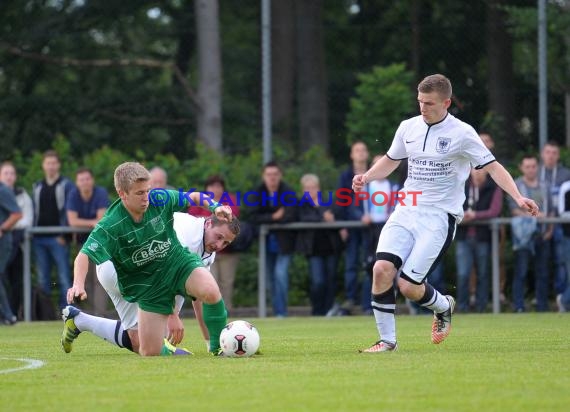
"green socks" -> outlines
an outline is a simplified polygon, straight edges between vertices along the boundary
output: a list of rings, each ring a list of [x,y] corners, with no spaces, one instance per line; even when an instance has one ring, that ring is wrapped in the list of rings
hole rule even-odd
[[[227,323],[227,313],[223,299],[220,300],[220,301],[214,304],[209,304],[203,303],[203,314],[205,323],[209,333],[210,339],[209,349],[211,353],[219,350],[219,339],[221,331]]]

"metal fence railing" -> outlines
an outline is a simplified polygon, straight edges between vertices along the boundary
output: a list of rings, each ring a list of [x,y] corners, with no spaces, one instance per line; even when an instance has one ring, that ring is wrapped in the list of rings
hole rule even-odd
[[[366,227],[363,223],[356,221],[339,221],[335,222],[299,222],[283,224],[265,224],[260,226],[259,235],[258,266],[258,317],[267,317],[266,258],[266,237],[270,231],[275,230],[339,229],[346,228],[361,228]],[[23,285],[24,318],[27,322],[31,321],[32,307],[31,301],[32,293],[31,248],[32,237],[37,234],[82,233],[87,233],[91,230],[86,228],[53,226],[55,227],[33,227],[25,229],[23,248],[24,262]],[[492,240],[491,248],[492,278],[492,313],[500,313],[500,305],[499,230],[500,226],[510,224],[512,219],[508,216],[470,223],[480,225],[487,225],[491,228]],[[570,218],[540,218],[539,223],[570,223]]]

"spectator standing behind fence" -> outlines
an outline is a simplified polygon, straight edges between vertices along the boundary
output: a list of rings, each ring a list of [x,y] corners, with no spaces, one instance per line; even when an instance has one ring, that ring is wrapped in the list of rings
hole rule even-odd
[[[5,270],[11,253],[12,243],[12,235],[11,231],[15,224],[23,216],[18,205],[13,191],[0,181],[0,313],[3,323],[9,325],[16,324],[17,318],[12,311],[9,299],[4,286],[5,278]]]
[[[338,258],[342,249],[342,242],[338,229],[311,229],[299,231],[297,238],[297,251],[307,257],[310,273],[310,297],[313,316],[325,316],[334,304],[336,289],[336,278],[338,262]],[[303,196],[300,200],[299,211],[299,220],[303,222],[335,222],[335,216],[332,208],[320,204],[327,199],[320,195],[320,181],[317,175],[311,174],[305,174],[300,181],[302,188]]]
[[[562,223],[561,228],[563,233],[562,244],[562,258],[566,270],[565,272],[567,276],[564,289],[556,295],[556,301],[559,312],[566,312],[570,310],[570,223]],[[559,216],[565,218],[570,218],[570,179],[561,185],[558,198],[558,203],[557,207]]]
[[[210,269],[219,285],[226,308],[230,311],[233,307],[233,294],[236,271],[240,258],[240,253],[223,250],[216,253],[216,259],[212,264]],[[226,192],[225,181],[220,175],[212,175],[207,178],[205,182],[205,192],[209,195],[216,201],[231,208],[233,216],[239,217],[240,212],[237,200],[234,195]],[[196,205],[189,208],[188,213],[194,216],[201,217],[210,217],[211,213],[203,208]]]
[[[553,141],[548,141],[543,147],[541,151],[541,164],[539,170],[539,179],[542,185],[546,187],[547,192],[551,198],[552,210],[547,211],[549,216],[556,216],[558,213],[558,197],[561,184],[566,181],[570,180],[570,170],[559,163],[560,155],[560,148],[557,142]],[[553,285],[556,296],[560,294],[565,290],[567,274],[564,262],[563,247],[563,234],[561,224],[554,224],[553,229],[553,234],[547,245],[550,249],[553,268]]]
[[[75,182],[76,186],[70,193],[66,201],[66,208],[67,218],[70,226],[93,229],[98,222],[103,216],[109,205],[109,196],[107,190],[100,186],[96,186],[92,171],[87,168],[83,167],[76,170],[76,178]],[[105,291],[96,279],[95,272],[95,265],[90,261],[89,268],[89,280],[86,285],[88,295],[92,296],[93,310],[96,315],[104,315],[106,311],[108,298]],[[77,242],[81,248],[89,233],[80,233],[76,235]]]
[[[158,166],[155,166],[149,170],[150,176],[151,174],[151,179],[150,183],[152,188],[160,188],[165,189],[174,190],[175,188],[168,184],[168,175],[165,169]]]
[[[489,298],[490,285],[489,272],[489,265],[491,246],[491,231],[487,225],[472,225],[468,223],[483,219],[487,219],[499,216],[503,203],[503,195],[501,190],[489,175],[486,169],[472,169],[465,186],[466,199],[463,206],[464,211],[464,217],[457,229],[456,238],[457,292],[457,309],[462,312],[469,311],[470,279],[471,269],[475,264],[476,277],[475,308],[478,313],[486,311]]]
[[[276,162],[270,161],[264,165],[262,173],[262,182],[255,190],[253,196],[248,196],[248,202],[253,205],[251,211],[251,219],[254,224],[287,223],[297,220],[295,192],[291,187],[282,181],[282,170]],[[269,233],[266,239],[266,277],[271,296],[274,316],[279,317],[286,317],[288,313],[288,298],[289,278],[288,271],[295,245],[296,233],[290,230],[274,230]]]
[[[17,175],[16,169],[13,163],[9,162],[5,162],[0,165],[0,182],[7,186],[15,195],[17,204],[22,213],[22,217],[13,227],[11,232],[12,238],[12,248],[5,271],[8,289],[9,298],[12,311],[16,316],[20,316],[22,310],[23,284],[23,257],[22,246],[24,238],[24,230],[32,225],[33,219],[33,206],[31,198],[27,192],[23,188],[15,186]]]
[[[44,178],[33,185],[32,197],[34,205],[34,225],[39,227],[56,226],[68,226],[65,204],[70,192],[74,187],[73,183],[67,178],[60,175],[61,161],[56,151],[50,150],[44,153],[42,163]],[[69,242],[69,236],[55,233],[35,234],[33,240],[33,245],[38,271],[39,284],[42,292],[47,296],[51,296],[51,276],[52,264],[55,264],[58,278],[59,298],[59,307],[63,309],[67,304],[66,297],[67,289],[71,287],[71,276]]]
[[[548,266],[550,257],[548,244],[552,236],[552,224],[538,224],[536,217],[530,217],[509,198],[509,208],[512,214],[513,249],[515,253],[515,266],[512,287],[513,306],[516,312],[525,312],[525,288],[529,262],[532,258],[534,265],[536,311],[548,311],[548,295],[549,277]],[[542,185],[538,177],[538,161],[535,155],[525,155],[521,161],[519,166],[523,175],[514,181],[522,195],[535,201],[540,209],[538,217],[546,217],[544,210],[552,210],[546,190],[546,187]]]
[[[350,314],[359,304],[365,312],[370,306],[370,289],[365,290],[359,297],[359,273],[365,266],[366,256],[369,249],[369,228],[353,228],[347,230],[343,236],[346,240],[344,282],[345,300],[341,307],[340,314]],[[357,174],[362,174],[368,170],[369,153],[366,144],[361,141],[356,141],[351,145],[350,158],[352,162],[351,166],[340,175],[338,188],[349,190],[353,200],[349,206],[340,207],[339,220],[362,221],[368,224],[370,220],[366,217],[369,213],[367,201],[361,201],[356,204],[352,190],[352,179]],[[361,191],[367,191],[368,187],[364,187]]]

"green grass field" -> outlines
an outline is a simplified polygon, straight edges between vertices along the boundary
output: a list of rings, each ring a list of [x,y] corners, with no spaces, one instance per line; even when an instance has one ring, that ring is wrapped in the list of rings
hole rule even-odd
[[[430,316],[398,316],[399,352],[379,354],[358,354],[357,349],[370,345],[376,338],[373,317],[261,319],[250,319],[260,331],[262,354],[251,358],[233,359],[209,357],[194,321],[186,320],[186,346],[196,351],[196,356],[143,358],[104,342],[88,333],[80,335],[71,354],[64,354],[58,345],[62,322],[20,323],[13,327],[0,327],[0,411],[218,411],[451,411],[568,411],[570,406],[570,316],[550,314],[459,315],[455,317],[451,336],[439,346],[430,343]],[[46,363],[42,367],[8,372],[26,365],[19,358],[40,360]]]

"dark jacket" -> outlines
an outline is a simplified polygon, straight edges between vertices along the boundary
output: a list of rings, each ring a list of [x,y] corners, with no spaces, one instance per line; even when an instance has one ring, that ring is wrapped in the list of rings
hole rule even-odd
[[[342,251],[343,243],[339,234],[339,229],[311,229],[300,231],[297,236],[296,251],[307,256],[327,256],[333,254],[338,254]],[[325,211],[332,209],[322,206],[313,206],[308,203],[303,203],[298,210],[300,222],[324,222],[323,216]]]
[[[253,195],[248,195],[248,203],[253,205],[250,214],[251,222],[257,225],[275,223],[285,223],[297,221],[297,202],[296,195],[293,189],[285,183],[281,182],[276,194],[270,193],[264,183],[256,188]],[[270,232],[276,236],[279,247],[279,253],[288,254],[293,253],[295,249],[296,232],[291,230],[277,230]],[[273,220],[272,214],[282,207],[286,208],[284,215],[280,220]],[[263,198],[263,192],[268,196]]]
[[[339,178],[338,189],[350,189],[350,192],[343,192],[344,195],[350,195],[352,199],[349,206],[339,206],[339,211],[338,220],[343,220],[360,221],[365,213],[364,208],[364,202],[359,202],[358,206],[355,205],[354,198],[354,193],[352,190],[352,181],[354,176],[354,172],[352,166],[341,173]]]
[[[479,189],[477,199],[473,199],[473,197],[470,193],[472,185],[471,179],[467,180],[465,186],[465,193],[466,199],[462,208],[466,211],[469,207],[476,212],[476,219],[486,219],[499,216],[502,206],[502,193],[497,185],[488,174],[486,180]],[[457,226],[456,240],[465,240],[468,234],[474,234],[477,241],[486,242],[491,242],[491,232],[488,225],[473,225],[466,224]],[[498,190],[499,192],[498,197],[500,204],[492,205],[493,198]],[[469,205],[471,197],[471,205]],[[493,210],[497,210],[496,214]]]

